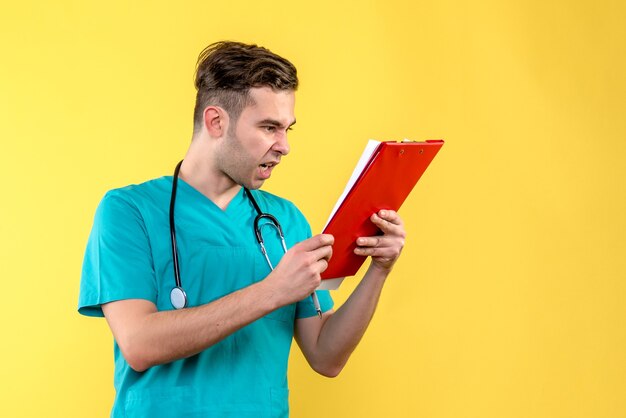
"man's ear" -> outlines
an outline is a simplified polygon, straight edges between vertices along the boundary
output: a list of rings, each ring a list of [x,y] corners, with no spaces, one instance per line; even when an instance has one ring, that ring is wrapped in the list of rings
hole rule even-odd
[[[204,111],[203,115],[205,128],[211,137],[219,138],[225,135],[228,129],[229,117],[227,113],[223,108],[216,106],[208,106]]]

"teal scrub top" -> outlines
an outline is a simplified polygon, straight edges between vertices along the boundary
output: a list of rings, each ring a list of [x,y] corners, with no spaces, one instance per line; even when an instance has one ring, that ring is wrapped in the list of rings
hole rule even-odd
[[[287,374],[287,363],[293,335],[295,319],[317,315],[310,296],[303,301],[283,307],[257,320],[200,353],[191,357],[152,367],[141,374],[130,368],[115,341],[114,348],[116,395],[111,417],[285,417],[289,416]],[[160,311],[171,310],[170,291],[175,285],[169,226],[169,205],[172,177],[161,178],[108,192],[99,205],[88,242],[83,266],[79,299],[79,313],[89,316],[103,316],[101,305],[112,301],[137,298],[152,301]],[[253,222],[257,213],[242,189],[224,211],[181,179],[178,186],[175,211],[177,241],[182,285],[187,294],[189,307],[205,304],[263,279],[271,272],[254,236]],[[264,191],[252,191],[262,211],[273,214],[281,223],[288,248],[311,236],[310,228],[302,213],[290,202]],[[261,228],[272,264],[277,265],[284,252],[274,228],[266,226]],[[331,309],[334,303],[327,291],[317,291],[323,312]]]

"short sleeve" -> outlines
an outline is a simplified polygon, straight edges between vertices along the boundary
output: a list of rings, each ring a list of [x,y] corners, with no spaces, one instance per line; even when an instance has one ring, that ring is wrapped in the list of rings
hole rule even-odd
[[[316,310],[311,297],[310,296],[305,299],[297,303],[295,316],[297,320],[298,319],[310,317],[318,315]],[[328,311],[333,308],[334,302],[328,290],[318,290],[316,292],[318,299],[320,303],[321,310],[323,313]]]
[[[157,289],[150,244],[146,231],[144,221],[138,208],[123,196],[122,191],[111,191],[103,198],[96,212],[93,226],[88,241],[82,269],[78,309],[81,314],[88,316],[103,316],[101,305],[113,301],[127,299],[146,299],[156,303]]]

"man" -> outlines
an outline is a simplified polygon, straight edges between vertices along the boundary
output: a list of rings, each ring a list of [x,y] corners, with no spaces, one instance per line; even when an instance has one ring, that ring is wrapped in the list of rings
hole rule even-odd
[[[196,74],[197,94],[192,142],[177,175],[109,191],[99,205],[86,251],[80,290],[79,313],[92,316],[105,316],[114,336],[115,378],[116,398],[111,416],[173,417],[182,416],[237,417],[288,417],[287,360],[293,336],[313,369],[324,376],[335,376],[341,371],[369,324],[384,283],[404,244],[405,231],[399,216],[394,211],[382,211],[371,218],[384,235],[358,238],[356,254],[373,257],[368,271],[346,303],[335,312],[328,291],[316,291],[323,314],[318,318],[312,296],[332,254],[333,236],[312,234],[304,217],[292,203],[259,189],[289,150],[287,134],[294,123],[294,93],[298,85],[295,67],[288,61],[261,47],[232,42],[211,44],[200,54]],[[258,208],[281,222],[288,251],[284,253],[275,229],[261,223],[268,259],[260,252],[253,227]],[[179,267],[180,283],[174,279],[176,263]]]

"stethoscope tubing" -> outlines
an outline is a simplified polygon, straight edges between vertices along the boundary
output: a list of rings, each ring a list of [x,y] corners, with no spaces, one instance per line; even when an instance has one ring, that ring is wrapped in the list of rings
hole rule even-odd
[[[183,161],[181,160],[177,165],[174,172],[173,179],[171,196],[169,210],[169,217],[170,231],[172,250],[172,254],[173,264],[176,286],[182,289],[178,256],[176,236],[175,219],[175,204],[179,172]]]
[[[177,192],[178,178],[183,159],[176,166],[173,177],[169,211],[169,220],[173,265],[176,286],[170,291],[170,298],[172,305],[175,309],[180,309],[185,308],[188,304],[188,300],[182,285],[176,238],[175,211],[175,204]],[[270,260],[265,247],[261,229],[263,226],[268,225],[275,227],[278,233],[283,250],[286,254],[287,249],[282,227],[276,217],[268,213],[263,213],[249,189],[244,187],[244,191],[249,199],[252,203],[257,214],[254,220],[254,230],[256,239],[266,260],[269,267],[273,272],[274,268]],[[269,222],[263,225],[259,223],[266,218]],[[317,296],[313,293],[314,302]]]

